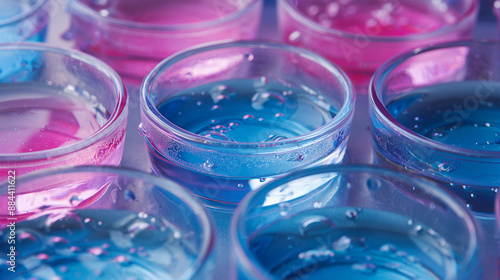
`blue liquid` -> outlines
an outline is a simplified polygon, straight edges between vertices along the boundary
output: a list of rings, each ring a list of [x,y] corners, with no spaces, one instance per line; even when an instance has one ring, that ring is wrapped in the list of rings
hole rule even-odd
[[[141,213],[113,210],[79,210],[72,212],[56,212],[31,220],[27,220],[16,224],[16,272],[7,271],[9,265],[5,263],[10,245],[6,242],[10,229],[2,230],[0,237],[0,279],[110,279],[176,279],[193,263],[197,255],[185,241],[183,236],[174,226],[159,218]]]
[[[8,24],[4,26],[0,26],[0,43],[4,43],[21,41],[40,42],[44,41],[46,36],[47,28],[49,17],[48,11],[43,8],[17,22]],[[7,21],[14,17],[19,15],[31,9],[36,0],[1,0],[0,17],[0,23],[3,21]]]
[[[435,141],[463,148],[479,150],[500,151],[500,84],[489,84],[495,92],[489,93],[481,86],[481,95],[476,96],[475,91],[481,83],[473,82],[465,82],[461,83],[447,84],[420,89],[393,101],[386,106],[388,110],[401,124],[417,133]]]
[[[449,270],[448,279],[453,279],[457,270],[456,256],[450,245],[438,234],[431,229],[405,217],[385,212],[366,209],[336,208],[338,209],[320,209],[307,211],[270,224],[249,237],[248,244],[251,254],[265,270],[278,279],[313,279],[317,280],[328,279],[358,280],[365,279],[389,279],[393,280],[406,279],[445,279],[445,269]]]
[[[256,143],[256,150],[259,143],[286,140],[311,132],[328,123],[337,115],[338,107],[324,96],[305,87],[293,87],[284,83],[262,77],[263,78],[233,80],[208,84],[181,92],[160,104],[158,108],[162,115],[178,127],[207,138],[239,143],[244,142]],[[151,143],[147,143],[153,168],[156,173],[175,180],[190,188],[195,195],[206,199],[205,203],[219,207],[221,203],[233,208],[250,190],[258,188],[275,176],[314,164],[339,163],[342,159],[348,134],[348,130],[336,139],[332,139],[332,145],[326,144],[321,151],[308,150],[300,154],[276,147],[272,154],[253,158],[250,150],[242,150],[241,154],[249,154],[238,161],[219,156],[217,152],[218,146],[214,146],[213,156],[209,162],[201,162],[189,149],[177,148],[183,157],[183,161],[203,167],[203,172],[197,172],[175,163],[160,153]],[[310,160],[320,153],[327,155],[317,160]],[[229,164],[232,166],[223,170],[221,166]]]
[[[440,85],[418,89],[390,102],[387,106],[388,111],[399,123],[417,133],[434,141],[461,148],[485,151],[500,152],[500,83],[468,81],[464,82]],[[500,160],[491,159],[481,162],[463,157],[445,157],[440,153],[417,146],[406,145],[398,142],[398,137],[392,137],[391,140],[384,140],[387,144],[384,150],[392,150],[392,154],[405,155],[402,162],[389,156],[389,161],[393,161],[397,165],[407,166],[439,181],[446,187],[458,194],[465,200],[468,207],[475,211],[482,212],[494,212],[494,199],[500,185]],[[375,137],[384,137],[382,133],[376,132]],[[382,158],[386,156],[385,151],[380,151]]]
[[[160,113],[173,123],[183,129],[208,138],[237,142],[270,142],[293,138],[310,132],[330,122],[337,115],[337,110],[324,101],[325,97],[316,94],[314,95],[301,88],[293,88],[272,80],[263,78],[252,80],[234,80],[209,84],[178,93],[157,107]]]

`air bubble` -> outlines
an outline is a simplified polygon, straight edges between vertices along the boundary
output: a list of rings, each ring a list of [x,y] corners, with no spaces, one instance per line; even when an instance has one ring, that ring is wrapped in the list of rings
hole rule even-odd
[[[249,60],[250,62],[254,60],[254,55],[251,53],[246,53],[245,56],[248,62]]]
[[[83,230],[84,226],[81,220],[78,216],[71,212],[56,212],[58,213],[53,213],[48,216],[45,222],[45,227],[47,232],[70,231],[75,230],[80,231],[78,230]]]
[[[383,245],[380,249],[381,252],[388,253],[392,253],[396,252],[396,249],[394,245],[390,244],[387,244]]]
[[[349,210],[346,210],[345,214],[347,218],[353,220],[357,218],[358,216],[358,212],[356,210],[352,209],[347,209]]]
[[[237,187],[241,189],[242,188],[244,188],[244,184],[240,183],[236,185],[238,186]]]
[[[352,269],[360,272],[367,275],[372,275],[376,273],[376,267],[374,264],[370,263],[357,263],[352,265]]]
[[[285,115],[286,114],[280,113],[276,113],[275,116],[277,118],[283,118]]]
[[[279,212],[281,216],[285,216],[288,215],[289,210],[290,212],[291,207],[289,203],[280,203],[279,206]]]
[[[264,107],[273,108],[279,107],[285,104],[285,100],[282,94],[272,91],[262,91],[264,92],[259,92],[253,95],[252,99],[252,108],[256,110],[262,110]]]
[[[208,161],[203,164],[203,168],[207,171],[211,171],[216,168],[217,168],[217,165],[213,163],[212,163],[209,161]]]
[[[221,108],[221,106],[217,105],[213,105],[215,106],[212,106],[210,110],[213,111],[220,110]]]
[[[308,6],[307,13],[310,17],[314,17],[315,16],[319,13],[320,9],[317,5],[311,5],[309,8]]]
[[[440,163],[438,166],[439,173],[440,172],[445,172],[449,173],[455,171],[455,169],[450,163],[446,162],[444,163]]]
[[[39,260],[46,260],[50,259],[50,256],[46,254],[42,253],[40,254],[38,254],[37,257]]]
[[[135,196],[134,192],[128,189],[124,191],[124,196],[125,200],[130,201],[134,201],[136,200],[136,196]]]
[[[243,116],[243,120],[247,123],[252,123],[256,121],[256,119],[254,115],[253,115],[248,114]]]
[[[233,89],[225,85],[218,85],[214,87],[209,91],[209,92],[211,96],[214,103],[218,103],[223,100],[229,100],[232,96],[236,95],[236,91]]]
[[[258,180],[262,183],[266,181],[266,178],[261,178]]]
[[[377,178],[369,178],[366,182],[367,187],[371,190],[375,190],[379,189],[382,185],[382,182]]]
[[[298,31],[294,31],[291,33],[290,34],[288,38],[289,42],[292,43],[300,41],[301,37],[301,33]]]
[[[327,258],[331,258],[335,256],[335,254],[333,251],[326,249],[320,249],[318,250],[310,250],[305,252],[301,252],[298,256],[299,259],[305,260],[309,260],[313,258],[320,258],[322,259]]]
[[[323,203],[318,201],[316,201],[313,203],[313,207],[316,208],[322,208],[323,207]]]
[[[105,255],[106,252],[100,247],[94,247],[89,249],[89,253],[95,256],[101,256]]]
[[[65,245],[63,244],[68,244],[68,240],[65,239],[65,238],[57,236],[50,238],[50,243],[51,243],[56,246]]]
[[[212,130],[208,130],[210,131],[204,131],[198,134],[201,136],[217,140],[228,141],[229,141],[229,138],[227,136],[220,132]]]
[[[417,234],[422,232],[423,230],[422,226],[420,225],[416,225],[413,229],[414,232],[417,233]]]
[[[332,243],[332,246],[334,250],[339,251],[344,251],[348,250],[351,246],[351,242],[352,242],[351,238],[350,238],[346,236],[342,236],[337,240]]]
[[[332,229],[336,228],[335,224],[328,218],[323,216],[316,216],[308,218],[304,223],[303,223],[301,228],[300,231],[303,236],[318,236],[325,235],[331,232],[333,230]]]
[[[230,122],[228,126],[229,131],[233,130],[239,127],[241,125],[237,122]]]
[[[129,259],[126,257],[122,255],[121,255],[114,257],[114,262],[115,262],[123,266],[123,265],[127,265],[131,263]]]
[[[70,199],[70,204],[73,206],[77,206],[80,202],[80,198],[77,196],[72,196]]]

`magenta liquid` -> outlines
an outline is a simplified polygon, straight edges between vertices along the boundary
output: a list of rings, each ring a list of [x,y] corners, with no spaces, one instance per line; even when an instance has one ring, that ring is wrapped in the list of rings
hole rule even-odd
[[[287,43],[304,47],[320,53],[340,66],[350,73],[370,74],[386,60],[400,53],[428,43],[434,43],[440,41],[449,41],[469,37],[472,32],[477,12],[477,1],[417,1],[403,0],[397,1],[375,0],[316,0],[304,1],[282,0],[278,9],[279,17],[283,38]],[[295,16],[286,9],[285,4],[294,10]],[[298,21],[296,17],[301,17],[303,21]]]
[[[0,84],[0,154],[3,158],[0,162],[0,180],[6,178],[8,170],[15,170],[18,176],[28,172],[45,167],[88,164],[106,164],[117,165],[121,157],[121,148],[120,140],[124,137],[116,134],[116,139],[110,140],[104,138],[92,144],[88,139],[108,122],[110,114],[94,97],[86,98],[77,94],[71,86],[60,91],[53,88],[19,83],[21,84]],[[77,146],[71,154],[67,155],[60,149],[72,145]],[[36,156],[36,160],[18,161],[24,159],[33,158],[36,152],[46,152],[45,156]],[[9,155],[17,157],[17,161],[6,159]],[[81,145],[87,140],[87,145]],[[124,130],[117,134],[124,134]]]
[[[139,81],[158,63],[165,58],[183,49],[204,43],[220,40],[254,39],[258,30],[262,5],[261,0],[239,1],[220,0],[216,1],[202,0],[146,0],[142,1],[132,0],[111,0],[107,1],[73,0],[70,4],[70,11],[72,15],[72,28],[69,34],[73,37],[78,48],[103,60],[109,64],[119,72],[123,78]],[[81,5],[89,6],[94,12],[93,17],[81,12]]]

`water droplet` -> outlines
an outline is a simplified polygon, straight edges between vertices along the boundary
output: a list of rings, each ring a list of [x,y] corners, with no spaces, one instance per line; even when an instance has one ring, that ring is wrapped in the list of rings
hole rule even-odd
[[[221,132],[212,130],[207,130],[209,131],[204,131],[198,134],[201,136],[206,137],[212,139],[225,141],[229,141],[229,138]]]
[[[308,218],[304,223],[303,221],[302,227],[300,231],[303,236],[320,236],[325,235],[329,233],[331,233],[332,229],[336,228],[335,224],[328,218],[323,216],[315,216]]]
[[[91,218],[85,218],[84,221],[84,223],[89,223],[93,221]]]
[[[323,207],[323,203],[318,201],[316,201],[313,203],[313,207],[316,208],[322,208]]]
[[[288,211],[289,212],[291,207],[289,203],[283,203],[283,202],[279,204],[279,211],[281,216],[284,216],[288,215]]]
[[[408,258],[408,262],[409,261],[413,263],[419,263],[420,261],[417,257],[413,256],[408,256],[407,260]]]
[[[339,11],[340,7],[339,3],[335,2],[330,2],[326,7],[326,13],[331,17],[336,17]]]
[[[286,114],[280,113],[276,113],[275,116],[277,118],[283,118],[285,115]]]
[[[371,190],[375,190],[379,189],[382,185],[382,182],[377,178],[369,178],[366,182],[367,187]]]
[[[225,100],[229,100],[232,96],[236,95],[236,91],[230,87],[229,87],[225,85],[217,85],[212,88],[209,92],[211,96],[214,103],[218,103],[221,101]]]
[[[349,209],[347,210],[346,210],[345,214],[347,218],[353,220],[357,218],[358,216],[358,212],[354,209]]]
[[[311,17],[312,17],[316,16],[319,12],[320,10],[318,6],[316,5],[312,5],[310,6],[309,6],[307,10],[307,14]]]
[[[80,198],[77,196],[72,196],[70,199],[70,204],[73,206],[77,206],[80,202]]]
[[[192,78],[192,73],[188,72],[189,73],[186,73],[185,77],[187,80],[191,80]]]
[[[418,234],[419,233],[421,233],[423,229],[421,225],[416,225],[413,229],[414,232]]]
[[[297,162],[302,162],[300,161],[304,160],[304,156],[300,154],[297,155],[297,156],[288,160],[288,161]]]
[[[439,173],[440,172],[447,172],[447,173],[455,171],[455,169],[450,163],[446,162],[444,163],[440,163],[438,166]]]
[[[95,256],[101,256],[105,254],[106,252],[100,247],[94,247],[89,249],[89,253]]]
[[[213,111],[220,110],[222,107],[218,105],[213,105],[215,106],[212,106],[210,110]]]
[[[319,249],[317,250],[311,250],[304,252],[302,252],[298,255],[299,259],[306,260],[310,260],[313,258],[326,259],[331,258],[335,256],[335,254],[333,251],[326,249]]]
[[[396,254],[396,256],[401,257],[406,257],[407,255],[408,254],[404,251],[397,251]]]
[[[332,243],[332,246],[335,251],[344,251],[348,250],[351,246],[351,238],[350,238],[346,236],[342,236],[337,240]]]
[[[272,91],[263,91],[257,93],[253,95],[252,100],[252,108],[256,110],[261,110],[265,107],[272,108],[276,108],[285,104],[285,100],[282,94]]]
[[[266,178],[260,178],[259,180],[261,183],[266,181]]]
[[[250,53],[246,53],[245,56],[248,62],[249,61],[253,61],[254,59],[254,54]]]
[[[50,259],[50,256],[46,254],[42,253],[40,254],[38,254],[37,257],[39,260],[46,260]]]
[[[202,104],[202,102],[201,101],[197,101],[196,104],[197,106],[201,106]]]
[[[256,121],[256,119],[254,115],[253,115],[248,114],[243,116],[243,120],[247,123],[252,123]]]
[[[121,255],[114,257],[114,262],[115,262],[123,266],[124,265],[129,265],[131,263],[130,260],[126,257],[122,255]]]
[[[138,215],[139,218],[142,219],[147,219],[148,218],[148,214],[144,212],[140,212]]]
[[[238,184],[237,185],[238,188],[243,188],[244,186],[244,184],[240,183]]]
[[[295,43],[300,41],[301,37],[301,33],[298,31],[294,31],[289,35],[288,39],[290,43]]]
[[[233,130],[239,127],[241,125],[237,122],[230,122],[228,126],[229,131]]]
[[[72,252],[77,252],[81,251],[81,248],[80,248],[76,246],[71,246],[70,249]]]
[[[130,201],[134,201],[136,200],[136,196],[135,196],[134,192],[128,189],[124,191],[124,196],[125,200]]]
[[[413,223],[413,220],[409,219],[411,220],[408,220],[408,225],[410,225],[410,227]]]
[[[68,244],[68,241],[64,238],[57,236],[50,238],[50,241],[53,245],[58,246],[66,244]]]
[[[356,263],[352,265],[352,269],[360,272],[366,275],[372,275],[376,273],[376,267],[374,264],[370,263]]]
[[[396,249],[394,245],[390,244],[387,244],[383,245],[380,249],[381,252],[388,253],[392,253],[396,252]]]
[[[18,238],[19,242],[35,242],[37,241],[36,237],[32,234],[28,232],[21,232],[20,234],[19,232]]]
[[[217,165],[213,163],[209,162],[211,161],[207,161],[203,164],[203,168],[207,171],[211,171],[216,168],[217,168]]]
[[[58,212],[50,214],[47,218],[45,222],[45,227],[47,232],[70,231],[74,230],[78,231],[84,228],[83,224],[80,218],[72,212],[68,212],[64,211],[65,212]]]
[[[489,123],[485,123],[486,128],[487,127],[490,127],[492,125]]]

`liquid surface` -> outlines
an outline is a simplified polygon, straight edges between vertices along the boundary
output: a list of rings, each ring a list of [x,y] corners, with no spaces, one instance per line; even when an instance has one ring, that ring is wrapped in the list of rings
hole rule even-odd
[[[288,0],[304,15],[324,27],[357,34],[367,34],[370,36],[402,36],[414,34],[430,32],[446,25],[451,25],[457,22],[459,19],[458,15],[454,14],[444,1],[393,1],[371,0],[364,1],[348,0],[342,0],[326,1],[322,0],[306,1],[296,1]]]
[[[80,96],[76,96],[69,92],[67,93],[53,89],[32,85],[13,85],[5,84],[0,86],[0,154],[6,154],[27,153],[53,149],[70,145],[87,138],[99,129],[106,121],[108,117],[99,110],[99,103],[89,101]]]
[[[175,0],[145,0],[141,1],[131,0],[112,0],[108,1],[98,0],[83,0],[88,6],[98,12],[101,16],[130,21],[144,24],[163,25],[176,25],[196,23],[218,19],[244,8],[243,1],[230,1],[224,0],[220,1],[186,0],[181,1]]]
[[[264,77],[259,79],[232,80],[204,85],[181,92],[170,98],[158,106],[160,113],[171,122],[181,128],[208,138],[220,140],[239,142],[270,142],[293,138],[310,132],[328,123],[336,116],[337,110],[327,98],[307,88],[294,88],[273,80]]]
[[[387,106],[388,111],[400,123],[413,131],[430,139],[453,146],[470,149],[492,151],[500,151],[500,83],[488,83],[487,88],[482,84],[475,82],[460,82],[462,83],[445,84],[419,89],[390,102]],[[476,88],[481,90],[477,94]]]
[[[6,256],[9,252],[8,238],[9,228],[3,230],[0,235],[0,261],[0,279],[18,276],[14,279],[36,279],[40,280],[59,279],[177,279],[193,262],[196,258],[197,253],[184,241],[185,237],[172,225],[158,217],[142,213],[114,210],[96,210],[92,209],[69,212],[54,212],[48,215],[32,220],[27,220],[16,224],[16,273],[7,270]]]
[[[352,280],[369,279],[427,279],[444,279],[445,275],[451,279],[456,275],[456,265],[455,255],[447,242],[433,230],[405,217],[385,212],[366,209],[336,208],[338,209],[319,209],[307,211],[270,224],[249,237],[248,244],[251,254],[265,270],[278,279],[331,279],[334,274],[336,279]],[[445,274],[444,269],[449,270],[449,274]]]

